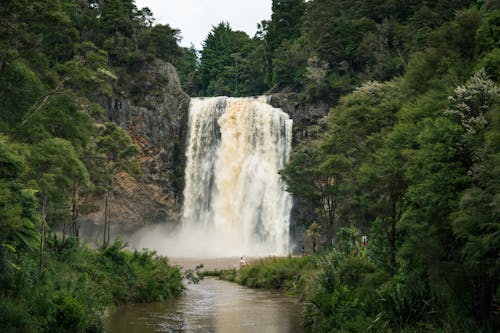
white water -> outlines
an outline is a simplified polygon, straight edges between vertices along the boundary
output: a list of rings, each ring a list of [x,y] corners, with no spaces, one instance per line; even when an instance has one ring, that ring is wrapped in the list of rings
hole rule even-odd
[[[278,172],[288,160],[291,147],[292,129],[292,120],[282,111],[267,104],[265,97],[253,98],[212,97],[214,98],[192,98],[189,112],[187,158],[185,177],[184,205],[182,215],[182,232],[176,236],[177,244],[174,256],[237,256],[284,255],[289,253],[289,222],[292,203],[291,197],[286,191]]]

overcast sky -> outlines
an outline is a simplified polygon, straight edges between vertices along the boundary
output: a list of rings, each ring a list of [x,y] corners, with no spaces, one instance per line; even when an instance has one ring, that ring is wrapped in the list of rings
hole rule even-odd
[[[232,29],[244,31],[252,38],[257,30],[257,23],[270,18],[272,0],[135,0],[137,8],[149,7],[152,11],[156,23],[167,24],[174,28],[180,29],[182,37],[181,46],[190,46],[191,42],[197,49],[201,49],[201,44],[213,26],[223,21],[229,22]]]

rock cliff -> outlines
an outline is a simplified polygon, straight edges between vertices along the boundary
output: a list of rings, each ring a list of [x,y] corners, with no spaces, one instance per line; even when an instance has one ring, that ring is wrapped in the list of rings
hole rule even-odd
[[[182,194],[185,159],[184,154],[185,134],[190,97],[183,92],[175,68],[169,63],[159,60],[154,60],[133,73],[125,74],[120,78],[119,87],[112,97],[99,97],[99,102],[106,112],[108,119],[115,122],[128,131],[134,141],[141,149],[139,158],[142,171],[141,175],[135,179],[125,174],[119,175],[113,196],[111,218],[112,225],[121,230],[131,230],[145,224],[161,222],[178,222]],[[87,228],[103,222],[103,210],[87,216]]]
[[[293,119],[293,147],[300,143],[315,136],[318,129],[314,129],[315,125],[318,125],[321,121],[329,112],[331,105],[322,101],[311,103],[303,101],[298,93],[292,92],[288,93],[278,93],[270,95],[269,102],[273,107],[279,107]]]

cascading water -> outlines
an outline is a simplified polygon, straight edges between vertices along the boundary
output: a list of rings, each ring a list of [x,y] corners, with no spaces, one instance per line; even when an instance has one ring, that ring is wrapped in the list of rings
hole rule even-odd
[[[200,235],[196,238],[202,250],[201,254],[212,253],[219,256],[238,256],[243,254],[252,256],[273,254],[280,255],[289,254],[289,222],[292,203],[291,197],[286,191],[278,172],[288,160],[291,147],[292,129],[292,122],[286,113],[266,103],[265,97],[246,98],[213,97],[211,98],[192,98],[189,112],[187,160],[186,164],[183,216],[183,233]]]

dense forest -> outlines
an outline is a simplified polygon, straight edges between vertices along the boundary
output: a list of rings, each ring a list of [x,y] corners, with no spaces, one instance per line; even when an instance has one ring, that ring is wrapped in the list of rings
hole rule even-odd
[[[150,9],[137,9],[132,0],[87,1],[43,0],[7,0],[0,5],[0,332],[103,332],[102,318],[112,306],[124,303],[162,300],[180,294],[183,289],[180,268],[170,266],[167,260],[151,252],[129,252],[121,242],[111,244],[109,218],[116,177],[125,172],[135,177],[140,170],[137,159],[139,149],[125,130],[116,125],[97,102],[100,96],[110,96],[125,86],[127,76],[134,75],[142,64],[156,58],[174,62],[187,52],[178,46],[179,31],[164,25],[154,25]],[[91,250],[79,241],[80,217],[98,209],[98,201],[105,201],[102,250]]]
[[[499,48],[500,5],[494,1],[381,1],[301,0],[275,1],[271,20],[259,23],[259,32],[252,39],[222,22],[209,33],[200,56],[195,93],[202,95],[226,94],[235,96],[288,91],[296,92],[304,102],[328,101],[332,107],[330,115],[309,130],[311,139],[297,146],[282,174],[289,190],[301,204],[300,223],[305,226],[310,251],[323,251],[319,275],[312,284],[306,303],[305,326],[318,331],[436,331],[459,332],[492,331],[499,326],[500,221],[499,214],[500,163]],[[361,244],[361,235],[368,235],[367,247]]]
[[[0,7],[0,331],[6,332],[102,332],[102,317],[112,304],[161,300],[181,293],[181,272],[153,252],[128,252],[120,242],[110,243],[108,216],[116,179],[123,172],[135,177],[140,171],[137,160],[140,149],[127,132],[111,121],[98,100],[124,89],[145,64],[159,58],[176,66],[185,91],[192,96],[248,96],[268,93],[295,92],[303,103],[325,102],[333,107],[327,117],[308,129],[308,140],[295,147],[289,164],[282,171],[282,177],[300,205],[299,223],[306,229],[307,250],[316,253],[310,268],[316,272],[306,288],[304,325],[317,332],[414,332],[493,332],[499,328],[500,178],[500,111],[499,100],[500,46],[500,4],[494,0],[419,1],[371,0],[272,0],[272,18],[258,23],[258,31],[253,38],[221,21],[208,33],[201,50],[179,47],[181,32],[170,25],[156,24],[149,8],[137,8],[132,0],[5,0]],[[96,210],[98,200],[105,201],[102,249],[92,251],[79,242],[80,217]],[[361,234],[369,237],[366,246],[360,244]]]

